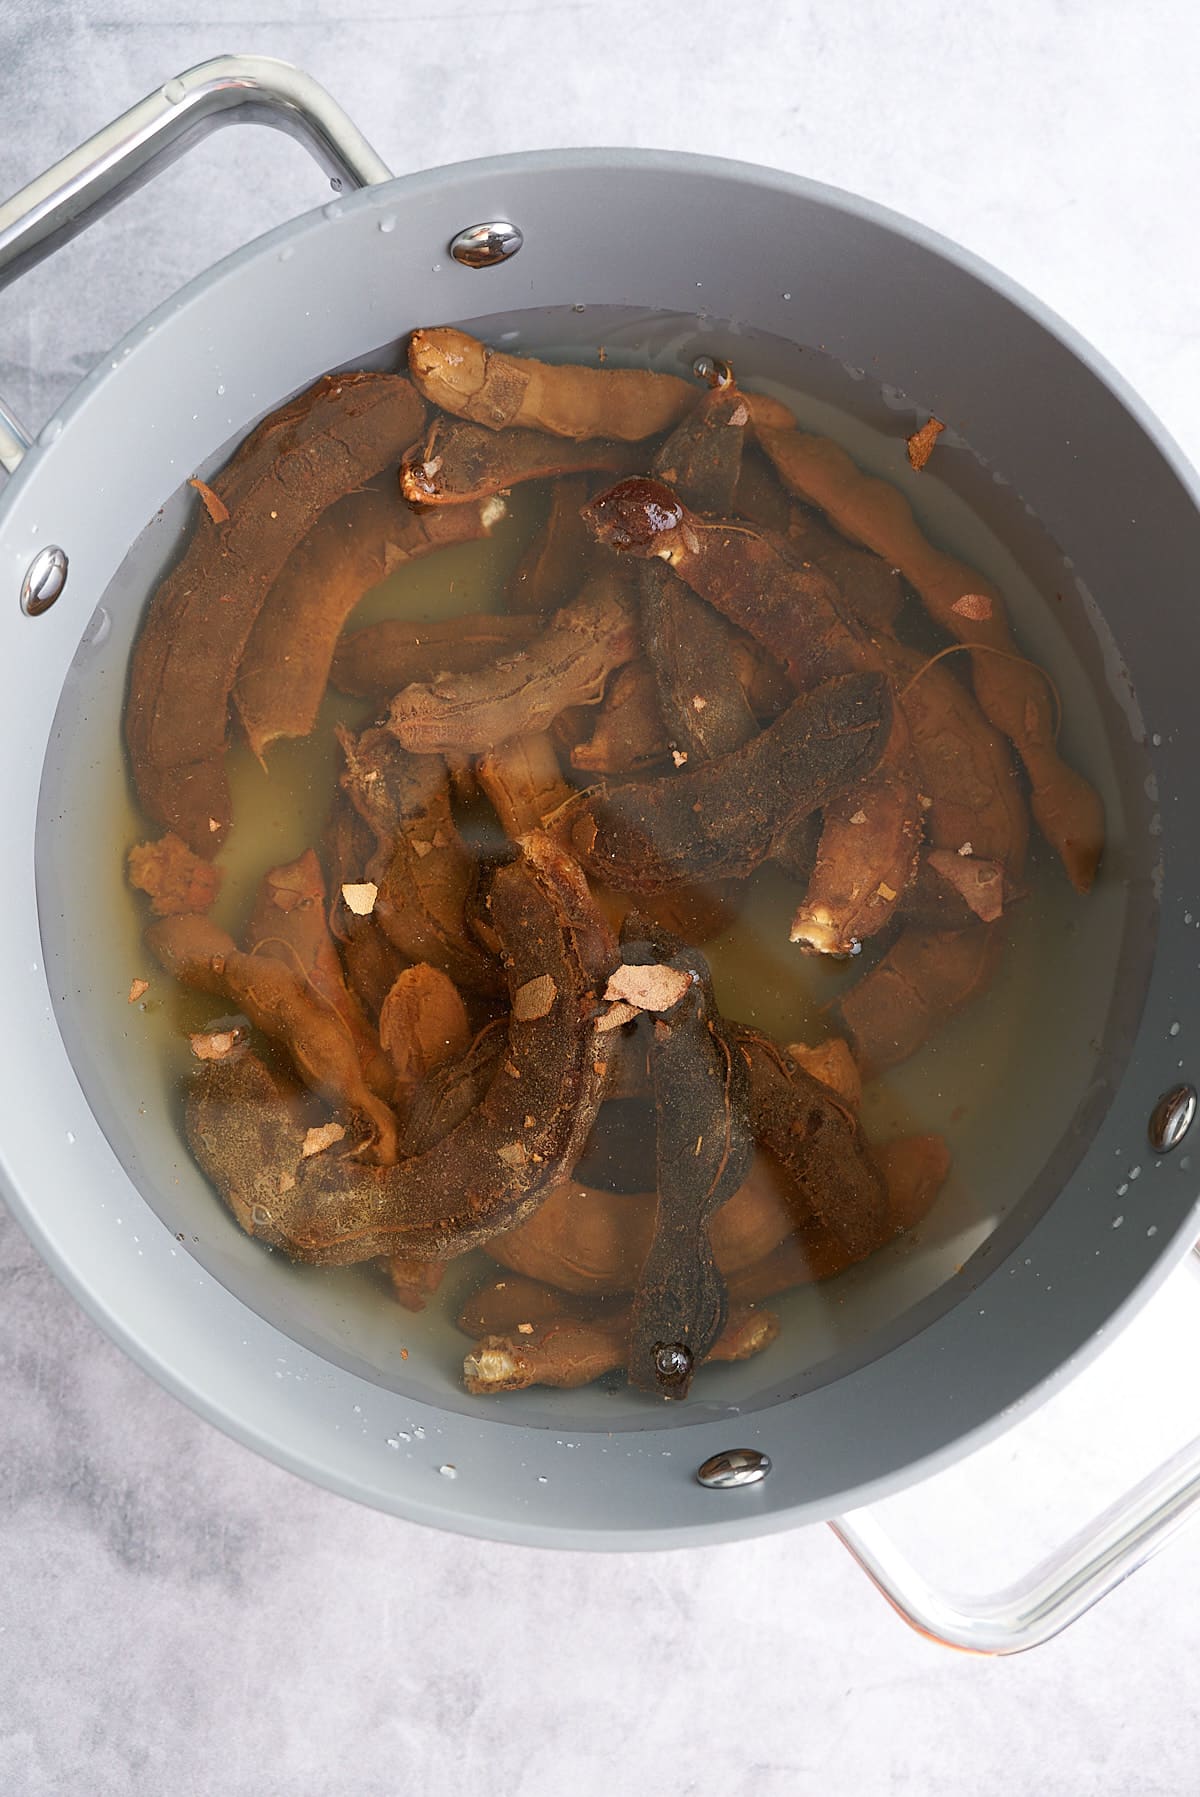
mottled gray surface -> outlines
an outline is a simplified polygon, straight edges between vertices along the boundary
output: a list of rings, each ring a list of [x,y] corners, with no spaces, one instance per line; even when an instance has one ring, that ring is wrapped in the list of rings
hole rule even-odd
[[[218,1793],[225,1797],[361,1797],[404,1792],[596,1797],[613,1789],[771,1797],[990,1792],[1132,1797],[1194,1791],[1200,1735],[1199,1533],[1185,1538],[1058,1642],[1021,1661],[981,1662],[947,1656],[902,1629],[825,1530],[701,1553],[599,1559],[490,1547],[407,1528],[311,1489],[225,1440],[165,1395],[97,1334],[0,1215],[0,1792],[5,1797]],[[1196,458],[1199,373],[1193,216],[1200,152],[1193,122],[1200,21],[1191,5],[910,0],[909,5],[523,4],[461,0],[405,9],[377,1],[281,0],[272,19],[178,19],[151,0],[112,6],[0,0],[0,193],[9,192],[104,119],[178,69],[220,50],[253,50],[295,59],[323,78],[397,170],[530,145],[625,142],[702,149],[781,164],[893,203],[1000,263],[1070,317],[1139,387]],[[297,147],[268,133],[235,132],[213,142],[0,301],[0,393],[37,425],[121,331],[188,276],[245,237],[321,196],[321,181]]]

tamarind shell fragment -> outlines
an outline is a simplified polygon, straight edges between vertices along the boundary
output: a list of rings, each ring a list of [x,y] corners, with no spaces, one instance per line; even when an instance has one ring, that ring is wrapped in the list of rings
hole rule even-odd
[[[137,844],[129,851],[126,864],[129,883],[146,894],[156,916],[207,912],[215,902],[222,882],[223,870],[197,855],[174,833],[168,832],[158,840]]]
[[[523,1326],[557,1321],[567,1316],[588,1318],[604,1314],[603,1302],[569,1295],[551,1285],[518,1275],[505,1274],[488,1281],[466,1299],[457,1318],[457,1327],[469,1337],[478,1338],[499,1333],[527,1332]],[[628,1313],[628,1304],[613,1307]]]
[[[377,843],[373,832],[339,786],[323,836],[322,855],[328,874],[328,914],[330,931],[338,941],[347,984],[371,1019],[377,1019],[381,1005],[406,960],[385,936],[374,914],[353,913],[342,897],[343,886],[363,883]]]
[[[409,368],[416,385],[435,405],[494,431],[511,435],[511,426],[531,426],[566,439],[581,440],[608,436],[632,442],[670,428],[695,401],[698,389],[678,377],[642,369],[594,368],[552,364],[491,349],[453,326],[414,330],[409,344]]]
[[[872,1151],[871,1158],[880,1171],[886,1191],[886,1213],[876,1239],[855,1251],[812,1218],[756,1263],[734,1272],[728,1281],[731,1301],[755,1302],[791,1288],[833,1278],[915,1226],[929,1212],[949,1173],[950,1152],[943,1138],[934,1134],[895,1138]]]
[[[599,1297],[632,1292],[653,1240],[656,1207],[655,1192],[609,1192],[587,1187],[572,1179],[551,1193],[534,1214],[518,1228],[493,1238],[486,1246],[489,1256],[511,1271],[581,1297]],[[797,1226],[785,1175],[757,1152],[739,1189],[714,1214],[707,1230],[717,1268],[729,1276],[762,1259]]]
[[[470,1046],[471,1032],[466,1009],[456,987],[446,974],[424,962],[402,970],[381,1004],[379,1016],[379,1042],[390,1060],[397,1092],[407,1094],[439,1066],[459,1060]]]
[[[441,674],[469,673],[491,664],[498,658],[524,647],[540,628],[540,621],[532,615],[473,614],[438,620],[387,619],[343,634],[336,647],[330,671],[330,682],[344,693],[373,699],[388,698],[412,683],[432,682]]]
[[[196,1161],[246,1233],[257,1236],[268,1226],[273,1207],[301,1164],[305,1130],[298,1088],[250,1051],[241,1055],[205,1062],[187,1086],[186,1133]]]
[[[873,631],[891,632],[904,603],[904,591],[900,574],[880,557],[855,545],[834,528],[820,511],[787,497],[773,472],[769,474],[784,505],[785,521],[781,527],[792,556],[804,563],[810,563],[832,580],[855,621]]]
[[[731,381],[704,394],[664,441],[651,462],[651,473],[674,489],[692,510],[723,516],[732,511],[751,414],[747,399]]]
[[[388,1264],[388,1273],[394,1296],[404,1309],[417,1314],[425,1309],[428,1298],[438,1291],[445,1274],[447,1263],[443,1261],[426,1261],[393,1256]]]
[[[795,1185],[801,1215],[808,1213],[854,1257],[868,1252],[879,1242],[886,1215],[886,1193],[882,1178],[869,1155],[866,1139],[853,1107],[760,1032],[738,1024],[731,1031],[749,1072],[748,1111],[754,1138],[780,1162]]]
[[[282,1099],[265,1095],[258,1074],[248,1075],[245,1089],[227,1076],[216,1090],[232,1111],[266,1104],[276,1114],[258,1122],[235,1119],[238,1142],[257,1132],[287,1150],[271,1169],[275,1194],[264,1208],[257,1168],[251,1180],[242,1159],[224,1154],[220,1107],[205,1076],[213,1062],[201,1068],[187,1100],[189,1138],[203,1166],[249,1232],[309,1264],[346,1264],[382,1255],[446,1260],[520,1222],[571,1172],[595,1121],[605,1090],[607,1063],[597,1055],[592,1027],[597,991],[617,964],[616,945],[591,900],[579,869],[545,837],[526,838],[519,858],[495,871],[487,898],[503,952],[512,1009],[503,1054],[481,1099],[439,1141],[389,1168],[373,1167],[327,1152],[304,1158],[288,1136]],[[537,1003],[521,1002],[533,986]],[[248,1054],[237,1065],[255,1064]]]
[[[930,616],[956,639],[972,646],[972,677],[977,700],[988,721],[1007,736],[1022,759],[1030,781],[1032,811],[1046,839],[1054,847],[1077,891],[1089,890],[1104,847],[1104,809],[1098,793],[1058,755],[1050,687],[1039,669],[1018,654],[1001,593],[982,573],[932,545],[921,530],[904,495],[889,482],[864,474],[840,446],[825,438],[800,431],[763,428],[758,438],[786,487],[823,509],[839,528],[898,568],[917,592]]]
[[[592,576],[575,599],[555,613],[545,629],[522,649],[502,656],[475,672],[409,686],[393,698],[386,727],[407,750],[426,755],[457,749],[481,754],[514,737],[543,732],[566,707],[600,703],[609,674],[637,656],[640,646],[636,612],[620,575],[605,568]]]
[[[486,1333],[464,1357],[464,1384],[471,1395],[489,1395],[543,1385],[573,1390],[625,1365],[630,1355],[630,1311],[626,1308],[614,1313],[601,1312],[588,1317],[574,1316],[568,1309],[537,1319],[523,1333],[521,1323],[507,1333]],[[743,1303],[732,1310],[708,1357],[712,1361],[741,1361],[766,1349],[779,1334],[779,1318],[770,1311]]]
[[[346,763],[341,786],[376,838],[376,849],[364,870],[364,878],[378,887],[373,916],[393,946],[408,960],[429,962],[467,989],[489,991],[499,988],[499,969],[468,932],[465,913],[476,875],[474,862],[458,831],[451,812],[449,775],[441,757],[408,755],[385,730],[371,728],[357,737],[344,729],[337,732]]]
[[[617,888],[652,894],[704,879],[747,875],[772,852],[773,845],[794,819],[811,813],[878,765],[891,725],[891,699],[887,679],[873,673],[837,677],[795,701],[779,718],[737,751],[691,770],[599,789],[575,797],[556,815],[555,824],[589,873]]]
[[[791,924],[791,940],[815,952],[843,956],[854,953],[861,942],[883,928],[912,883],[916,869],[921,833],[920,808],[909,764],[898,768],[890,755],[870,778],[860,781],[825,808],[812,876]]]
[[[354,495],[330,509],[288,559],[262,606],[246,645],[234,689],[234,701],[252,751],[262,761],[276,740],[309,735],[315,725],[342,625],[363,596],[397,568],[449,546],[481,539],[504,514],[504,502],[495,498],[475,506],[416,512],[394,490]]]
[[[229,516],[219,523],[202,510],[183,557],[151,598],[131,659],[125,730],[133,776],[144,811],[180,836],[197,853],[211,859],[227,834],[232,817],[225,766],[230,695],[250,632],[286,560],[325,509],[399,458],[421,431],[425,406],[403,376],[362,372],[326,377],[259,425],[211,485]]]
[[[516,736],[480,757],[475,766],[477,781],[492,805],[505,832],[514,839],[542,828],[544,820],[570,798],[574,790],[563,778],[552,739],[546,732]]]
[[[484,1027],[473,1040],[462,1058],[438,1068],[414,1092],[401,1137],[401,1151],[404,1156],[421,1155],[449,1135],[483,1099],[506,1053],[507,1023],[498,1019]]]
[[[727,1310],[724,1280],[717,1267],[708,1228],[713,1215],[741,1187],[753,1153],[753,1139],[747,1126],[747,1069],[716,1008],[707,964],[699,951],[656,931],[649,940],[622,942],[624,965],[670,970],[686,977],[685,995],[659,1011],[653,1024],[650,1058],[656,1117],[656,1206],[653,1238],[634,1291],[628,1363],[631,1384],[671,1399],[686,1397],[695,1368],[707,1357],[724,1328]]]
[[[387,1057],[355,994],[348,990],[337,948],[329,929],[325,883],[318,858],[311,848],[295,861],[269,870],[264,876],[244,936],[249,954],[274,958],[302,977],[308,988],[340,1017],[353,1043],[369,1085],[380,1097],[391,1098],[392,1079]]]
[[[882,959],[848,990],[833,1009],[836,1025],[850,1037],[863,1075],[866,1080],[910,1057],[953,1016],[988,986],[1003,950],[1003,932],[998,925],[981,925],[955,932],[903,929]]]
[[[620,668],[609,682],[603,699],[597,710],[591,737],[570,749],[571,766],[587,774],[610,774],[643,773],[670,761],[671,740],[660,709],[658,681],[648,660],[639,657]]]
[[[602,493],[585,508],[584,517],[598,543],[641,561],[663,560],[700,596],[779,659],[798,688],[835,674],[879,666],[879,660],[866,636],[847,621],[838,608],[836,588],[827,576],[791,557],[786,540],[734,520],[705,518],[694,512],[672,487],[659,480],[634,475]]]
[[[572,442],[534,430],[509,430],[498,435],[479,426],[454,419],[437,418],[423,446],[407,455],[400,468],[400,491],[412,506],[444,506],[484,500],[525,482],[581,471],[624,472],[637,465],[638,454],[625,444],[599,440]]]
[[[396,1159],[397,1123],[389,1107],[370,1089],[362,1070],[353,1037],[342,1015],[314,991],[305,975],[286,963],[264,955],[242,953],[226,933],[202,916],[160,918],[146,932],[146,943],[167,971],[186,986],[224,998],[267,1035],[284,1045],[304,1082],[368,1126],[371,1138],[362,1151],[383,1162]]]
[[[767,533],[729,520],[708,520],[691,511],[674,489],[656,479],[634,478],[619,483],[590,504],[584,514],[599,542],[644,561],[662,557],[701,598],[777,657],[797,687],[805,689],[831,676],[856,671],[885,672],[881,656],[869,637],[850,618],[835,586],[823,573],[790,557],[786,544]],[[864,784],[861,795],[847,790],[843,815],[827,816],[806,896],[793,921],[792,940],[819,953],[845,955],[886,925],[914,873],[922,818],[904,716],[894,709],[879,776]],[[849,820],[862,818],[869,827],[854,828]]]
[[[657,675],[660,707],[678,745],[694,765],[732,752],[754,737],[760,725],[745,669],[739,665],[739,650],[770,662],[770,655],[656,557],[639,565],[638,574],[646,655]],[[715,392],[682,421],[655,457],[652,473],[672,486],[688,506],[703,512],[731,513],[742,490],[749,411],[732,384]],[[775,840],[771,855],[806,889],[815,868],[821,825],[812,815],[795,819]],[[777,519],[783,529],[787,527],[789,502],[772,471],[756,450],[760,481],[778,500]],[[772,717],[787,705],[793,693],[780,664],[774,663],[783,691],[782,701],[768,709]]]
[[[745,447],[730,512],[762,529],[781,535],[787,534],[792,522],[795,502],[782,484],[773,467],[755,441]]]
[[[926,829],[932,847],[957,852],[966,845],[970,853],[1001,864],[1010,879],[1019,878],[1025,862],[1029,832],[1028,811],[1012,753],[1003,736],[985,717],[976,699],[947,663],[936,663],[898,642],[881,638],[877,646],[896,683],[898,705],[908,725],[921,792],[927,797]]]
[[[644,563],[637,572],[646,656],[655,672],[661,714],[678,748],[707,761],[732,752],[756,735],[758,722],[729,649],[734,628],[658,559]]]
[[[592,485],[587,473],[561,476],[551,488],[549,512],[544,525],[510,576],[505,597],[512,613],[532,612],[546,614],[560,607],[579,586],[596,551],[581,515]]]

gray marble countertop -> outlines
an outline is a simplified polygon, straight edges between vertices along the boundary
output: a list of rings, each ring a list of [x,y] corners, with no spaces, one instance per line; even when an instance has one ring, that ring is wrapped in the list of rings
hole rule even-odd
[[[224,1438],[155,1386],[92,1327],[0,1211],[0,1792],[5,1796],[373,1797],[417,1791],[487,1797],[597,1797],[614,1789],[768,1797],[991,1793],[1120,1797],[1195,1791],[1200,1741],[1200,1530],[1183,1538],[1055,1643],[1015,1661],[967,1660],[905,1631],[824,1528],[703,1552],[597,1557],[497,1547],[408,1527],[309,1487]],[[0,4],[0,196],[11,191],[101,123],[179,69],[226,49],[293,59],[322,79],[397,171],[532,145],[639,144],[709,151],[774,164],[872,195],[963,242],[1035,290],[1105,352],[1200,461],[1200,331],[1196,326],[1199,12],[1181,0],[850,1],[846,4],[607,0],[536,4],[457,0],[400,8],[391,0],[282,0],[270,14],[184,21],[160,0],[72,0],[70,6],[7,0]],[[0,299],[0,394],[36,425],[135,319],[220,253],[322,195],[303,153],[270,134],[219,137]]]

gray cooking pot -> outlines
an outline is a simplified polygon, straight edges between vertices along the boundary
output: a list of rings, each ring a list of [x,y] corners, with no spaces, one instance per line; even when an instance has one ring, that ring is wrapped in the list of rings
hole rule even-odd
[[[778,172],[697,157],[639,151],[540,152],[393,179],[323,92],[293,70],[257,59],[220,59],[175,80],[0,210],[0,281],[8,279],[214,122],[256,115],[308,138],[347,195],[251,244],[195,281],[136,329],[74,393],[34,443],[0,407],[0,632],[8,689],[0,731],[10,782],[0,820],[6,1027],[0,1034],[0,1170],[6,1199],[50,1264],[96,1320],[160,1381],[240,1440],[325,1486],[412,1519],[512,1541],[598,1547],[701,1543],[827,1518],[925,1474],[999,1429],[1015,1408],[1053,1388],[1147,1297],[1196,1236],[1197,1179],[1189,1163],[1191,1041],[1200,1018],[1200,841],[1191,826],[1200,730],[1190,674],[1200,647],[1192,583],[1200,558],[1196,477],[1156,421],[1094,352],[1026,293],[952,244],[867,202]],[[702,297],[705,315],[823,349],[811,369],[850,368],[864,417],[899,389],[968,434],[973,452],[945,456],[941,474],[1007,542],[1043,592],[1058,591],[1062,625],[1094,687],[1096,727],[1111,765],[1107,906],[1112,954],[1094,970],[1095,1013],[1033,1175],[1019,1158],[991,1169],[1002,1220],[958,1270],[875,1332],[761,1388],[735,1382],[673,1410],[616,1398],[564,1409],[556,1394],[509,1409],[470,1401],[413,1357],[405,1365],[315,1314],[290,1272],[243,1239],[190,1178],[166,1102],[144,1120],[67,987],[79,969],[55,943],[80,900],[70,849],[87,810],[77,760],[59,763],[97,706],[116,719],[125,651],[154,570],[175,548],[181,478],[219,464],[221,448],[325,369],[371,361],[414,326],[542,307],[694,315]],[[701,1464],[738,1449],[757,1482],[698,1481]],[[1011,1137],[1046,1128],[1046,1110],[1015,1081]],[[107,975],[109,1002],[135,968]],[[185,1187],[172,1211],[172,1167]]]

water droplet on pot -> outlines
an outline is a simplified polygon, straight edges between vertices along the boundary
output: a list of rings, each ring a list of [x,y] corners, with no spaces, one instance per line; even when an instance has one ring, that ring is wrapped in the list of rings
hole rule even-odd
[[[548,1483],[548,1478],[544,1475],[537,1475],[537,1481],[539,1484],[544,1485]]]
[[[378,225],[378,230],[383,234],[390,234],[395,231],[396,221],[395,217],[388,215],[379,220]]]
[[[66,1140],[69,1145],[74,1145],[76,1140],[74,1132],[68,1130],[66,1133]]]
[[[439,1474],[448,1479],[456,1479],[458,1475],[456,1466],[450,1463],[445,1463],[438,1467]]]
[[[217,396],[224,396],[226,392],[225,384],[219,383],[216,389]]]
[[[1178,1021],[1173,1021],[1169,1027],[1168,1034],[1172,1038],[1179,1035],[1181,1026]]]
[[[667,1343],[657,1346],[654,1357],[656,1374],[665,1381],[681,1382],[687,1379],[692,1370],[693,1358],[691,1351],[684,1343]]]

